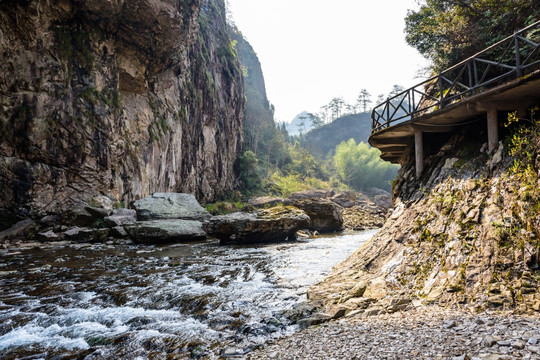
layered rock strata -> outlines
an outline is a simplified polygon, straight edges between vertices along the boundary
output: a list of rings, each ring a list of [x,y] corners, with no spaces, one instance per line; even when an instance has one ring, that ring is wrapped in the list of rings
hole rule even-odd
[[[397,299],[417,299],[427,303],[435,302],[444,305],[461,304],[475,309],[494,308],[517,308],[521,311],[540,311],[539,249],[540,221],[538,184],[516,173],[514,159],[504,153],[502,144],[492,153],[486,153],[486,147],[473,141],[468,142],[465,135],[454,135],[438,153],[427,158],[425,172],[419,180],[415,178],[414,162],[403,169],[395,185],[394,209],[384,226],[374,237],[347,260],[336,267],[329,277],[309,291],[311,301],[321,304],[330,315],[360,310],[367,311],[388,312],[390,301]]]
[[[155,192],[189,192],[205,202],[235,188],[234,162],[242,142],[243,81],[234,46],[226,31],[224,4],[222,0],[139,0],[127,1],[65,0],[52,2],[26,1],[0,1],[0,189],[0,216],[25,217],[64,210],[100,194],[124,205]]]

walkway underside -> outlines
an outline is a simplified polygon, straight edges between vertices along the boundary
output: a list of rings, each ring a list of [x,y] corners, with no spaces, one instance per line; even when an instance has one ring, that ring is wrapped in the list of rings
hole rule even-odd
[[[398,164],[404,152],[410,152],[409,146],[414,146],[413,135],[420,133],[450,132],[462,124],[467,123],[476,116],[495,111],[519,111],[518,116],[526,116],[522,113],[531,105],[540,99],[540,70],[533,73],[485,91],[478,95],[474,95],[450,105],[446,105],[443,109],[420,115],[416,115],[413,119],[392,126],[372,134],[368,140],[371,145],[381,150],[381,158]]]

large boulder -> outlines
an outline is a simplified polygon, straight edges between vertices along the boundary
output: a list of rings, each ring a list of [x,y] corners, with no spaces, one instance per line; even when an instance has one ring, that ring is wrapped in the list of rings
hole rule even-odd
[[[304,211],[310,217],[310,222],[307,228],[311,230],[315,230],[319,232],[331,232],[343,230],[343,218],[341,214],[341,207],[335,203],[327,199],[317,198],[311,199],[302,199],[294,201],[291,205]]]
[[[113,214],[104,218],[104,221],[107,226],[112,228],[115,227],[127,224],[132,224],[136,222],[136,210],[121,208],[114,211]]]
[[[7,229],[0,232],[0,242],[5,242],[11,240],[25,240],[33,237],[37,231],[38,227],[35,222],[29,219],[27,219],[18,222],[11,227]]]
[[[205,229],[209,235],[219,238],[222,244],[241,244],[254,243],[273,242],[289,240],[295,240],[297,231],[306,227],[309,223],[310,219],[304,212],[296,208],[288,206],[279,206],[271,208],[260,210],[250,213],[235,213],[227,215],[213,217],[209,222],[205,223]]]
[[[294,193],[290,195],[288,199],[289,201],[293,201],[303,199],[327,198],[329,198],[335,195],[335,194],[334,190],[330,189],[312,189],[310,190],[305,190],[297,192]]]
[[[212,216],[208,211],[201,206],[192,194],[176,193],[156,193],[148,197],[138,200],[133,203],[139,221],[152,220],[178,219],[203,221],[208,219]]]
[[[330,200],[331,200],[342,207],[347,208],[354,207],[357,199],[357,197],[355,193],[351,191],[345,191],[337,194],[333,196]]]
[[[197,241],[206,239],[206,234],[200,221],[192,220],[176,220],[164,220],[142,221],[134,224],[124,225],[124,228],[130,237],[134,242],[143,243],[163,243],[178,242]]]

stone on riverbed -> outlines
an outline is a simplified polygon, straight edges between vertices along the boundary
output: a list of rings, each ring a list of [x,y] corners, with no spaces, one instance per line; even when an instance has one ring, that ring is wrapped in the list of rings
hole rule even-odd
[[[156,220],[175,219],[194,220],[203,221],[210,218],[211,214],[199,204],[192,194],[176,193],[157,193],[140,200],[134,201],[133,206],[136,211],[138,220],[142,221],[147,220]]]
[[[197,241],[206,239],[206,234],[203,229],[201,221],[191,220],[163,220],[143,221],[133,224],[125,225],[124,227],[129,236],[136,242],[141,243],[165,243],[176,242]]]
[[[259,210],[252,213],[235,213],[227,215],[213,217],[208,223],[205,223],[205,229],[209,235],[213,236],[221,240],[222,244],[242,244],[253,243],[272,242],[296,239],[296,231],[306,227],[309,223],[310,219],[303,211],[291,206],[278,206],[269,209]]]
[[[30,220],[31,219],[27,219],[18,222],[11,227],[7,229],[0,232],[0,242],[16,239],[21,240],[28,238],[32,238],[35,233],[37,229],[37,226],[34,221]]]
[[[112,228],[118,226],[135,223],[136,221],[136,211],[131,209],[126,209],[123,208],[115,210],[113,214],[104,218],[104,221],[107,226]]]
[[[310,230],[315,230],[321,232],[331,232],[343,230],[343,219],[340,206],[333,202],[327,199],[317,198],[311,199],[302,199],[291,202],[291,205],[304,211],[310,217],[310,224],[306,227]]]

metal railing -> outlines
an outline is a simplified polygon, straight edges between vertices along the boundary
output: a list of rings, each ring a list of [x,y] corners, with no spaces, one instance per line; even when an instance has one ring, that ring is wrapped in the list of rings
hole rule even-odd
[[[396,124],[435,111],[440,110],[467,97],[481,93],[495,86],[520,77],[540,68],[540,21],[533,24],[494,44],[482,51],[430,78],[388,99],[374,108],[372,112],[372,134]]]

